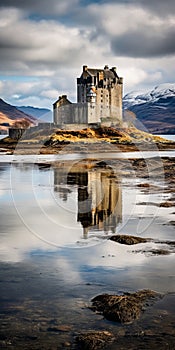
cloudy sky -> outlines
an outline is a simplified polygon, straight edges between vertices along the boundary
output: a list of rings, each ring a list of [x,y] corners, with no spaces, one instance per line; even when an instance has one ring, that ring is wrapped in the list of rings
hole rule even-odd
[[[0,97],[15,105],[29,105],[52,108],[52,104],[59,95],[67,93],[71,101],[76,101],[76,78],[81,75],[82,65],[103,68],[106,64],[117,67],[119,76],[124,76],[124,94],[134,90],[148,89],[165,82],[174,82],[175,58],[175,0],[169,0],[56,0],[0,0],[0,47],[1,51],[0,66]]]

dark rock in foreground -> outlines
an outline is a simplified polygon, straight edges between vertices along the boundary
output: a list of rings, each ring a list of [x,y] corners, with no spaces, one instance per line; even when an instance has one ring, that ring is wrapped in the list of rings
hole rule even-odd
[[[103,314],[105,318],[111,321],[117,322],[125,324],[129,324],[140,317],[142,311],[144,306],[150,301],[156,300],[161,295],[151,290],[143,290],[133,293],[129,293],[122,295],[113,295],[105,294],[99,295],[92,299],[92,305],[91,309],[96,312],[99,312]]]
[[[113,334],[107,331],[92,331],[85,333],[78,336],[77,335],[76,342],[79,350],[93,350],[100,349],[106,347],[109,343],[113,342],[115,338],[114,338]]]
[[[110,240],[114,241],[118,243],[128,245],[132,245],[141,243],[145,243],[151,240],[149,239],[144,238],[140,237],[127,235],[114,235],[110,237]]]

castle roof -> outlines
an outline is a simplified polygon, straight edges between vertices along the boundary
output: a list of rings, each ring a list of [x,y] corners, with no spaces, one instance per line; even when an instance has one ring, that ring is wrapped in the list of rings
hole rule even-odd
[[[103,74],[104,79],[113,79],[117,77],[118,78],[119,78],[116,72],[116,67],[112,67],[110,70],[107,65],[103,68],[105,69],[94,68],[90,68],[87,66],[83,66],[83,77],[92,76],[96,76],[96,78],[99,74]]]
[[[58,103],[60,105],[73,104],[68,100],[67,95],[61,95],[63,96],[59,96],[59,97],[54,103],[53,105],[56,109]]]

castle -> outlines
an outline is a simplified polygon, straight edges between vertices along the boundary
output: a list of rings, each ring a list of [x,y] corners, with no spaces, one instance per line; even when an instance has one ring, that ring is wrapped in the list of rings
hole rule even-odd
[[[84,238],[87,238],[88,234],[92,231],[98,230],[102,232],[108,233],[112,232],[115,233],[117,227],[122,221],[122,191],[116,173],[104,163],[102,168],[97,168],[95,172],[93,169],[81,169],[76,164],[72,166],[68,173],[66,166],[54,168],[54,192],[58,194],[63,201],[67,201],[72,190],[71,187],[76,188],[77,194],[76,196],[77,200],[77,221],[81,223],[83,230]]]
[[[72,103],[68,100],[67,95],[63,95],[53,104],[54,120],[54,124],[63,129],[82,128],[89,126],[101,125],[108,126],[114,126],[122,123],[122,102],[123,82],[123,78],[119,77],[115,66],[110,69],[107,65],[102,69],[90,68],[87,66],[83,66],[83,71],[79,79],[77,77],[77,103]]]

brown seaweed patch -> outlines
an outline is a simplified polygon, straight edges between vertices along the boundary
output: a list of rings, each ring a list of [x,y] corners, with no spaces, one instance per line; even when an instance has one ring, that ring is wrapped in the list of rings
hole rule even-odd
[[[110,241],[111,240],[118,243],[128,245],[132,245],[141,243],[145,243],[150,241],[150,239],[134,236],[126,235],[125,235],[114,235],[110,237]]]
[[[82,334],[78,335],[76,338],[76,343],[78,347],[78,349],[76,346],[76,349],[83,350],[94,350],[103,348],[103,347],[112,342],[116,339],[115,338],[113,334],[107,331],[89,331],[89,332]]]
[[[150,205],[154,206],[167,208],[170,207],[174,207],[175,205],[175,203],[170,201],[166,201],[166,202],[159,203],[151,202],[140,202],[136,204],[139,205]]]
[[[148,183],[140,183],[142,184],[138,184],[137,187],[142,188],[150,188],[150,184]]]
[[[166,201],[168,202],[163,202],[159,204],[159,207],[174,207],[175,205],[175,203],[170,201]]]
[[[147,183],[143,183],[137,184],[137,186],[140,190],[141,192],[146,193],[158,193],[162,192],[162,188],[159,186],[155,186],[157,185],[150,184],[146,182]],[[166,193],[168,191],[167,189]],[[164,191],[165,193],[165,188]]]
[[[142,253],[148,255],[168,255],[174,252],[169,250],[163,249],[151,249],[149,250],[136,250],[131,252],[136,253]]]
[[[175,221],[173,220],[169,222],[169,224],[175,226]]]
[[[149,305],[147,302],[157,300],[155,299],[161,295],[151,290],[142,290],[134,293],[129,293],[122,295],[113,295],[105,294],[99,295],[92,299],[92,305],[91,309],[96,312],[100,312],[108,320],[125,324],[129,324],[133,322],[140,317],[142,311],[144,306]]]

